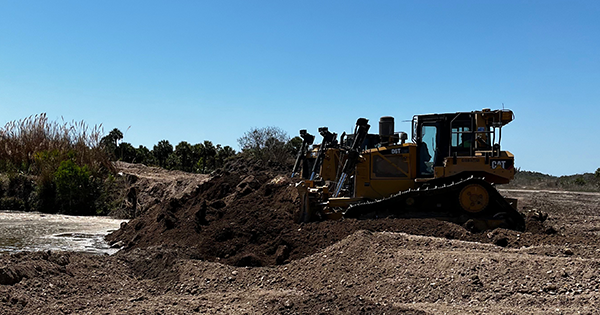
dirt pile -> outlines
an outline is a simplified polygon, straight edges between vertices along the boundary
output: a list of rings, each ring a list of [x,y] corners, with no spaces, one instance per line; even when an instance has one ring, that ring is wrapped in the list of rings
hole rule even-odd
[[[238,159],[229,163],[222,169],[212,174],[211,178],[198,181],[187,181],[188,185],[177,190],[162,202],[146,203],[150,205],[143,215],[131,221],[121,229],[106,238],[116,246],[123,246],[125,251],[161,245],[180,249],[180,253],[190,258],[214,261],[236,266],[263,266],[284,264],[308,256],[341,240],[359,230],[401,232],[411,234],[490,243],[505,247],[517,247],[529,245],[529,240],[522,238],[518,232],[499,229],[491,233],[471,233],[460,226],[444,221],[415,219],[346,220],[296,224],[293,220],[294,211],[299,207],[298,193],[289,175],[288,167],[277,164],[265,164]],[[532,233],[545,237],[551,234],[539,216],[529,218]],[[154,190],[140,187],[140,191],[152,192]]]
[[[144,214],[148,209],[165,200],[182,197],[210,178],[210,176],[205,174],[196,174],[173,170],[168,170],[158,167],[149,167],[142,164],[135,164],[117,161],[114,166],[118,170],[119,182],[123,182],[122,193],[122,198],[123,202],[116,214],[125,217],[135,217]]]
[[[44,252],[37,252],[30,255],[23,253],[12,254],[10,262],[3,257],[0,261],[0,285],[12,285],[19,282],[24,278],[29,278],[42,277],[49,274],[67,273],[65,267],[69,262],[69,255],[67,254]]]

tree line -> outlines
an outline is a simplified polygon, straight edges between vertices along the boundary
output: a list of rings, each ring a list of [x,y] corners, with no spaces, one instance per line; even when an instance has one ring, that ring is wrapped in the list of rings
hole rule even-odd
[[[114,129],[101,139],[100,144],[112,161],[122,161],[132,163],[139,163],[151,166],[157,166],[167,169],[198,173],[209,173],[223,166],[228,159],[239,153],[229,146],[216,145],[207,140],[201,143],[193,144],[183,141],[174,146],[167,140],[161,140],[150,149],[142,144],[136,148],[128,142],[122,141],[124,135],[118,128]],[[300,137],[290,138],[285,131],[277,127],[270,126],[259,128],[255,127],[244,133],[237,141],[241,149],[240,154],[247,158],[266,162],[273,161],[280,163],[289,163],[297,153],[303,141]]]
[[[212,142],[207,140],[201,143],[191,144],[185,141],[182,141],[174,147],[168,140],[161,140],[151,149],[145,146],[141,145],[136,148],[128,142],[122,142],[123,134],[117,127],[101,139],[101,144],[112,160],[117,161],[122,161],[130,163],[139,163],[151,166],[158,166],[166,169],[183,171],[197,173],[208,173],[222,166],[227,159],[235,155],[236,151],[229,146],[214,145]]]

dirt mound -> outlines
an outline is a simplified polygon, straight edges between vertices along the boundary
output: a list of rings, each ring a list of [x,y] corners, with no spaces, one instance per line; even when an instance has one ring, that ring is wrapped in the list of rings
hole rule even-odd
[[[237,264],[237,260],[247,261],[250,265],[274,264],[273,259],[269,259],[277,250],[277,237],[291,219],[297,194],[290,181],[280,174],[279,165],[263,165],[259,163],[244,163],[240,161],[233,161],[223,169],[215,172],[208,181],[195,182],[193,189],[185,188],[185,192],[179,196],[173,195],[162,202],[149,206],[145,213],[108,237],[109,242],[122,242],[126,249],[163,245],[185,248],[185,252],[192,256],[209,260],[226,259],[229,264]],[[247,254],[260,253],[253,258]]]
[[[211,176],[204,174],[197,174],[173,170],[168,170],[158,167],[151,167],[140,164],[135,164],[118,161],[114,165],[119,172],[120,180],[123,184],[122,193],[122,199],[123,201],[119,210],[115,211],[114,215],[126,218],[139,216],[143,214],[151,207],[165,200],[176,198],[181,198],[197,187],[207,180]]]
[[[253,162],[238,159],[229,163],[222,169],[212,174],[212,178],[192,183],[196,186],[181,188],[186,192],[171,197],[150,207],[143,215],[131,221],[121,229],[106,238],[114,244],[123,245],[125,250],[163,245],[182,249],[178,251],[188,257],[239,266],[263,266],[283,264],[312,254],[341,240],[359,230],[401,232],[411,234],[490,243],[505,247],[518,247],[530,244],[518,232],[499,230],[492,233],[471,233],[460,226],[447,222],[430,219],[401,219],[357,220],[351,219],[303,224],[294,223],[293,214],[299,205],[297,190],[288,175],[289,169],[284,165]],[[530,233],[548,236],[542,220],[532,220]]]
[[[50,274],[65,273],[66,271],[64,266],[69,263],[69,255],[67,254],[46,252],[37,252],[30,255],[23,253],[19,253],[13,254],[10,260],[10,264],[3,256],[0,260],[0,285],[12,285],[19,282],[24,278],[30,278],[41,277]]]

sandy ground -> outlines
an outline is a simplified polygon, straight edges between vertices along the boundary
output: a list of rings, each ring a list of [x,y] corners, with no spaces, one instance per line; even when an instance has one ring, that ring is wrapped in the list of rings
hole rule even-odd
[[[263,263],[264,267],[234,266],[240,260],[229,260],[224,256],[195,256],[205,252],[191,250],[184,236],[180,242],[144,241],[147,234],[135,234],[128,247],[113,256],[95,256],[68,252],[0,254],[0,314],[187,314],[191,313],[212,314],[555,314],[600,314],[600,196],[593,194],[570,194],[520,191],[500,191],[506,195],[519,198],[520,209],[527,213],[548,213],[548,218],[542,227],[521,232],[500,229],[472,234],[458,226],[445,222],[437,225],[427,220],[398,220],[365,229],[348,229],[348,225],[359,227],[361,223],[351,222],[335,224],[324,222],[298,226],[288,223],[298,234],[279,234],[281,239],[290,238],[285,245],[297,250],[274,264],[269,255],[260,256],[261,247],[250,247]],[[212,184],[204,178],[191,179],[195,186],[184,198],[192,199],[196,190],[199,198],[213,202],[206,194]],[[229,194],[213,191],[232,205],[249,199],[253,193],[242,193],[246,184],[240,189],[232,186]],[[161,231],[163,235],[179,232],[191,233],[180,220],[190,213],[182,210],[173,215],[173,228]],[[206,226],[215,226],[226,217],[209,205]],[[147,206],[145,225],[155,221],[164,208]],[[347,235],[326,242],[325,228],[333,230],[347,229]],[[308,252],[292,240],[330,244]],[[190,240],[198,242],[209,234],[197,231],[199,236]],[[320,239],[302,238],[304,231]],[[283,182],[280,190],[271,191],[288,194]],[[224,246],[233,246],[229,238],[223,241]],[[453,233],[438,233],[440,229],[451,229]],[[129,232],[121,232],[122,237],[131,238]],[[128,225],[133,233],[135,224],[134,220]],[[264,195],[264,191],[257,187],[255,193]],[[161,241],[159,233],[151,236]],[[220,245],[220,240],[208,240]]]

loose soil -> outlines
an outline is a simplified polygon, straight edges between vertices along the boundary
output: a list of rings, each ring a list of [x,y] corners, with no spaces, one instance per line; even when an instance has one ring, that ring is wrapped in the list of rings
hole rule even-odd
[[[112,256],[96,256],[67,252],[46,252],[0,255],[0,314],[54,314],[58,313],[113,314],[129,313],[186,314],[193,312],[213,314],[443,314],[598,314],[600,281],[598,256],[600,252],[600,195],[500,190],[505,195],[519,199],[519,209],[527,215],[527,231],[519,232],[502,229],[473,233],[458,225],[442,221],[410,219],[346,220],[295,224],[292,216],[299,205],[297,192],[285,166],[235,160],[209,176],[167,171],[122,163],[117,166],[129,179],[128,208],[139,216],[106,238],[110,243],[124,249]]]

